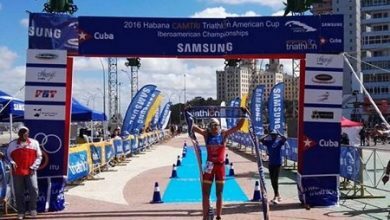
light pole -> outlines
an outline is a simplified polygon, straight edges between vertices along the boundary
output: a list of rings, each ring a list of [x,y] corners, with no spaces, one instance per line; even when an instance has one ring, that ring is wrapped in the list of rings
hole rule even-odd
[[[101,58],[99,59],[102,67],[103,75],[103,92],[102,90],[103,96],[103,112],[105,116],[106,114],[106,96],[105,79],[106,81],[105,76],[105,69]]]
[[[184,96],[184,102],[183,100],[184,104],[185,104],[187,100],[186,97],[186,73],[184,73],[184,90],[183,88]]]

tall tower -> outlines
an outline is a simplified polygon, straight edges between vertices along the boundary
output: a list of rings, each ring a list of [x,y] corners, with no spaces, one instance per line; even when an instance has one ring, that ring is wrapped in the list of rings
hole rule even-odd
[[[120,122],[121,118],[119,114],[119,101],[118,97],[119,93],[118,79],[117,66],[117,58],[109,57],[108,59],[108,105],[109,123],[112,124],[116,124]]]

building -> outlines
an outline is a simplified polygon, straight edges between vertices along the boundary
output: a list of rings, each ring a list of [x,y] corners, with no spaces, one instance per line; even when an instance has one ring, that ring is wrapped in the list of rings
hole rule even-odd
[[[265,70],[260,70],[257,66],[256,60],[243,60],[236,66],[225,66],[224,70],[216,72],[217,76],[217,99],[225,101],[229,101],[237,97],[241,97],[245,94],[251,95],[251,93],[256,86],[261,84],[265,86],[264,96],[264,100],[267,100],[273,86],[278,83],[283,82],[285,83],[285,100],[297,100],[299,88],[298,87],[298,78],[295,77],[295,83],[294,81],[294,77],[285,73],[283,69],[283,65],[279,63],[279,59],[270,59],[269,64],[265,64]]]
[[[375,101],[376,100],[390,100],[390,95],[389,91],[390,87],[390,35],[390,0],[361,0],[361,10],[362,18],[361,22],[362,26],[362,59],[364,62],[362,66],[364,85]],[[372,65],[377,66],[378,68],[371,66]]]
[[[237,63],[237,65],[233,66],[226,65],[223,71],[216,71],[217,79],[217,100],[229,101],[237,97],[241,97],[245,94],[249,93],[251,88],[252,88],[251,84],[253,83],[253,77],[255,69],[255,60],[242,60]]]

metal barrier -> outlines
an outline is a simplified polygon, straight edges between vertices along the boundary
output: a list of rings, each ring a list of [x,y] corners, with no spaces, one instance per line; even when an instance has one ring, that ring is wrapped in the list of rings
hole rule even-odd
[[[383,196],[375,196],[366,189],[369,188],[390,192],[390,190],[385,188],[384,184],[381,184],[381,180],[384,175],[384,171],[390,158],[390,145],[388,144],[381,147],[377,146],[369,147],[341,146],[340,153],[340,176],[346,179],[341,185],[343,190],[347,190],[345,198],[383,198]],[[282,151],[282,155],[284,159],[284,167],[287,168],[287,167],[295,169],[297,161],[297,154],[298,146],[296,138],[288,138],[288,139]],[[230,138],[229,141],[232,146],[236,146],[233,142],[237,143],[239,148],[241,148],[243,144],[246,149],[246,146],[241,142],[240,138]],[[354,186],[350,187],[351,181],[352,181]]]

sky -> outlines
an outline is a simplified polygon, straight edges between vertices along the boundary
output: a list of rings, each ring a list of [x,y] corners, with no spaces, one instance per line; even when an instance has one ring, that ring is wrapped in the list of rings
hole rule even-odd
[[[108,16],[131,17],[178,17],[182,18],[195,17],[203,17],[218,18],[230,16],[269,16],[282,15],[284,11],[283,0],[114,0],[73,0],[79,9],[73,16]],[[141,66],[139,70],[139,88],[146,84],[155,84],[165,97],[165,101],[171,100],[173,103],[184,102],[184,87],[186,87],[186,99],[189,100],[197,96],[216,98],[216,70],[223,70],[225,60],[219,59],[185,59],[141,58]],[[43,5],[47,0],[0,0],[0,49],[0,90],[16,97],[24,99],[25,67],[26,60],[28,21],[28,12],[42,12]],[[79,57],[74,59],[73,96],[81,102],[97,110],[103,111],[103,67],[107,70],[107,58],[91,58]],[[118,78],[120,82],[120,108],[123,115],[130,102],[130,83],[127,68],[124,64],[126,59],[118,58]],[[287,70],[291,69],[291,61],[286,60],[282,61]]]

